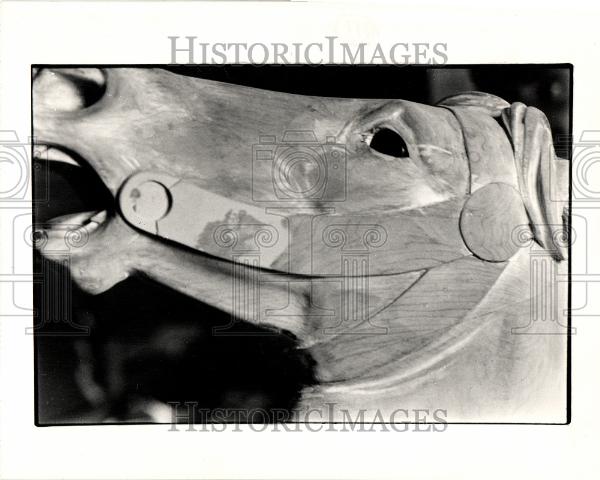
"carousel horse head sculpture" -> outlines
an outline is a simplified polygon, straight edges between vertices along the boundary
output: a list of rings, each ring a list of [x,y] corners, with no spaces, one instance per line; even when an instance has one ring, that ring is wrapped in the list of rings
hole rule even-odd
[[[276,92],[182,76],[157,69],[43,69],[34,80],[34,134],[38,145],[47,147],[50,159],[74,161],[94,171],[115,200],[103,210],[56,219],[44,231],[46,239],[40,253],[64,248],[64,224],[76,224],[75,233],[86,237],[86,246],[70,251],[71,276],[86,291],[99,294],[134,273],[143,273],[159,282],[231,314],[231,331],[239,320],[292,333],[316,361],[317,384],[302,391],[301,406],[336,405],[341,409],[392,412],[399,408],[446,409],[449,420],[476,421],[537,420],[542,411],[564,409],[566,341],[561,335],[532,335],[532,305],[544,304],[552,275],[533,281],[532,260],[554,272],[566,269],[563,205],[552,192],[566,189],[565,178],[553,150],[549,124],[541,110],[479,92],[460,93],[431,106],[400,100],[376,100],[312,97]],[[80,93],[84,82],[101,86],[102,94],[92,102]]]

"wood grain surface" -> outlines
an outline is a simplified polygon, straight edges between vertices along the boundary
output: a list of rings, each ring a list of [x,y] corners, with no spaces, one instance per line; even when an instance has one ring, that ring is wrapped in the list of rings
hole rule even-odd
[[[231,314],[233,318],[292,333],[315,360],[319,385],[304,390],[301,406],[334,402],[339,409],[444,408],[450,421],[534,421],[548,417],[564,419],[566,336],[527,334],[529,326],[536,326],[532,306],[550,290],[558,292],[554,324],[561,334],[566,286],[554,274],[566,270],[566,250],[555,242],[562,230],[562,205],[553,200],[551,192],[560,186],[547,122],[541,111],[476,92],[458,95],[432,107],[405,101],[309,97],[250,88],[177,75],[157,69],[108,68],[101,77],[89,72],[41,73],[34,86],[34,133],[39,143],[57,145],[76,153],[100,178],[116,199],[126,179],[141,172],[157,172],[182,181],[173,216],[161,219],[165,235],[123,219],[117,207],[84,247],[71,253],[72,276],[87,292],[101,293],[131,274],[142,274]],[[65,96],[77,94],[68,76],[84,75],[107,84],[105,94],[94,105],[84,106],[75,98],[61,105],[49,92],[60,85]],[[245,232],[242,243],[217,243],[219,228],[238,234],[249,225],[268,225],[279,237],[277,254],[253,243],[255,231]],[[385,128],[406,145],[407,155],[393,156],[371,147],[372,137]],[[54,231],[45,248],[49,251],[62,241]],[[323,167],[328,181],[318,184]],[[555,272],[535,278],[534,271]]]

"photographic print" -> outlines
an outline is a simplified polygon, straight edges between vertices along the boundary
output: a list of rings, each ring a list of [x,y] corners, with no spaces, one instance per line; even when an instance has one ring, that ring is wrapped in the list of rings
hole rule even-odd
[[[34,145],[34,264],[40,280],[34,284],[35,324],[36,416],[38,425],[157,423],[352,423],[429,424],[436,429],[447,423],[568,423],[569,320],[568,315],[571,65],[537,65],[391,66],[311,66],[35,65],[32,70],[32,117]]]

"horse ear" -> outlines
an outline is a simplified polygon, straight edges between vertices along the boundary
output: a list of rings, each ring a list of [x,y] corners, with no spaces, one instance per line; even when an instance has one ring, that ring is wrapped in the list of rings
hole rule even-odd
[[[475,91],[470,91],[447,97],[438,102],[435,106],[448,107],[456,106],[467,107],[472,107],[482,109],[493,117],[501,117],[502,111],[511,106],[510,104],[501,98],[491,94]]]
[[[558,260],[565,259],[565,228],[562,217],[559,213],[559,202],[557,198],[552,198],[552,192],[558,192],[560,178],[558,174],[557,163],[558,159],[555,154],[550,127],[546,117],[539,109],[516,102],[502,112],[502,119],[510,134],[513,147],[520,191],[530,220],[534,238],[543,248],[549,251]]]

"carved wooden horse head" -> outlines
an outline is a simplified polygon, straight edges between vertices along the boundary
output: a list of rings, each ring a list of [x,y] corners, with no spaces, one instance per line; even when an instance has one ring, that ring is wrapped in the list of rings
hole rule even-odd
[[[564,404],[565,341],[562,336],[530,335],[532,304],[541,301],[531,273],[532,258],[542,259],[549,272],[565,266],[561,205],[551,193],[565,183],[555,158],[547,119],[539,110],[478,92],[456,95],[433,107],[400,100],[366,100],[299,96],[180,76],[159,70],[118,68],[41,71],[34,82],[34,133],[38,144],[59,148],[48,155],[56,160],[68,152],[94,170],[116,200],[101,214],[88,213],[57,219],[47,231],[42,253],[64,248],[64,224],[77,224],[76,233],[89,239],[84,247],[70,251],[72,275],[83,289],[98,294],[135,272],[142,272],[162,283],[232,314],[231,330],[237,319],[292,332],[316,360],[318,385],[302,392],[302,406],[317,406],[331,402],[341,409],[377,409],[386,413],[413,408],[447,409],[449,420],[536,420],[547,411],[561,411]],[[90,104],[79,92],[81,82],[91,82],[102,87],[102,97]],[[555,280],[548,275],[541,277],[541,293]]]

